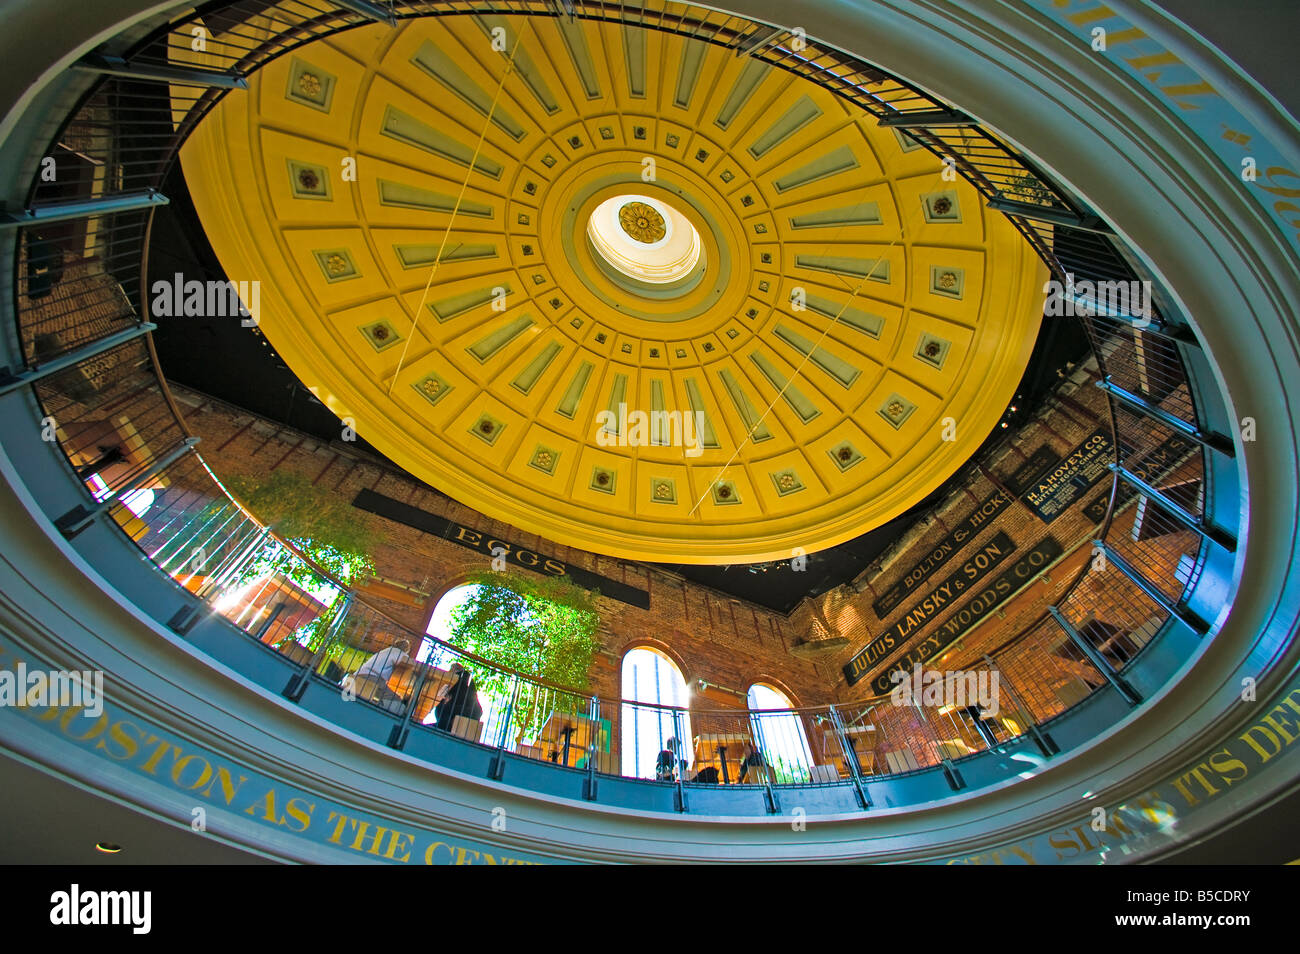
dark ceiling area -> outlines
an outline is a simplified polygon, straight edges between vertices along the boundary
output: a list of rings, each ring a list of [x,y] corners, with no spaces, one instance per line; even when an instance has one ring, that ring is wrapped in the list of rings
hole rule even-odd
[[[340,439],[342,428],[340,421],[299,381],[257,329],[242,327],[238,317],[153,317],[158,326],[153,336],[166,378],[327,442]],[[963,465],[951,479],[901,516],[846,543],[807,556],[799,571],[788,561],[754,565],[718,565],[661,564],[664,568],[723,593],[787,614],[805,597],[815,596],[855,578],[920,516],[945,498],[966,474]],[[148,288],[160,279],[170,283],[178,272],[186,280],[227,280],[193,208],[180,166],[176,162],[163,188],[171,203],[155,212],[148,262]],[[982,457],[1031,416],[1068,367],[1086,354],[1089,345],[1078,322],[1049,318],[1044,321],[1013,405],[990,434],[971,461]],[[387,460],[358,436],[352,447]]]

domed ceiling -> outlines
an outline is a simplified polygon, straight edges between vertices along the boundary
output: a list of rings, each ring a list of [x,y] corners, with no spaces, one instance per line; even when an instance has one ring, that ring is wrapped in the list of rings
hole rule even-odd
[[[1020,236],[962,181],[946,181],[937,158],[811,82],[701,41],[639,28],[564,19],[456,15],[360,28],[312,43],[269,64],[207,116],[181,152],[184,172],[206,233],[230,280],[261,282],[257,316],[262,331],[302,381],[365,439],[413,474],[471,507],[560,543],[625,557],[682,563],[757,562],[824,548],[862,534],[908,509],[958,468],[997,424],[1028,361],[1042,313],[1044,271]]]

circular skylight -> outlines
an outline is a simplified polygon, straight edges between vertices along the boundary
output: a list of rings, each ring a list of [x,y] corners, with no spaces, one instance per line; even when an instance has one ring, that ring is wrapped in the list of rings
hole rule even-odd
[[[700,262],[702,245],[699,233],[687,218],[665,202],[643,195],[625,194],[612,197],[600,203],[592,213],[587,226],[588,237],[600,257],[621,274],[636,281],[657,285],[666,285],[688,277]]]

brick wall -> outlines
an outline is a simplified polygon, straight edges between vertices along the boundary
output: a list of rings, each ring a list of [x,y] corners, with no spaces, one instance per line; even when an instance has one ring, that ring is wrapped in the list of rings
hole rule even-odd
[[[707,708],[744,706],[744,693],[754,681],[774,682],[802,706],[829,703],[835,674],[826,663],[798,659],[787,652],[802,636],[788,618],[656,569],[556,544],[479,514],[344,443],[325,443],[196,393],[176,388],[188,425],[202,439],[201,454],[219,476],[238,474],[256,476],[283,468],[302,475],[324,490],[350,501],[364,487],[518,546],[647,591],[650,605],[647,611],[607,597],[600,597],[603,648],[591,671],[592,690],[609,699],[621,696],[619,666],[624,652],[639,645],[655,646],[675,661],[690,684],[703,679],[710,687],[697,694],[696,704]],[[489,556],[357,509],[357,520],[372,524],[382,542],[373,554],[379,583],[367,589],[365,599],[404,625],[422,633],[441,595],[491,565]]]

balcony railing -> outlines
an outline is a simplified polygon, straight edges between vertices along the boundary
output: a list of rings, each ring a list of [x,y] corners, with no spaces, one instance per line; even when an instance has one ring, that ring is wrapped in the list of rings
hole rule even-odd
[[[442,718],[446,731],[495,750],[598,775],[620,775],[678,786],[683,809],[690,786],[740,782],[772,792],[786,786],[853,785],[866,808],[865,782],[937,767],[959,788],[961,759],[1017,742],[1052,755],[1048,724],[1105,687],[1140,703],[1123,672],[1173,616],[1202,633],[1208,627],[1185,607],[1208,546],[1234,546],[1205,516],[1205,454],[1231,454],[1231,443],[1202,428],[1182,355],[1195,341],[1156,283],[1146,309],[1102,291],[1100,284],[1150,281],[1132,255],[1095,215],[996,135],[959,111],[862,61],[790,32],[688,5],[575,3],[577,17],[628,22],[731,47],[823,85],[943,157],[1010,218],[1047,264],[1078,316],[1088,333],[1110,402],[1114,474],[1094,553],[1050,612],[1018,630],[992,652],[961,661],[972,679],[998,679],[1002,700],[996,714],[971,706],[898,706],[889,698],[779,711],[679,708],[600,698],[502,668],[389,618],[242,507],[205,464],[158,368],[142,294],[150,227],[164,175],[189,132],[215,102],[265,62],[306,42],[380,18],[478,13],[559,15],[550,1],[350,3],[246,0],[202,9],[153,33],[122,58],[96,56],[83,64],[102,73],[50,146],[61,175],[33,182],[28,209],[10,218],[19,231],[15,280],[18,333],[26,365],[0,380],[0,388],[31,387],[43,413],[38,422],[85,488],[85,501],[71,512],[49,515],[70,539],[96,520],[111,520],[193,600],[169,625],[183,635],[206,615],[220,615],[249,638],[277,649],[296,668],[284,695],[299,700],[308,684],[331,685],[392,722],[388,743],[401,748],[413,732],[432,731],[454,662],[474,675],[483,711]],[[400,665],[387,680],[350,676],[369,652],[406,638],[417,662]],[[210,37],[201,65],[176,60],[177,43]]]

